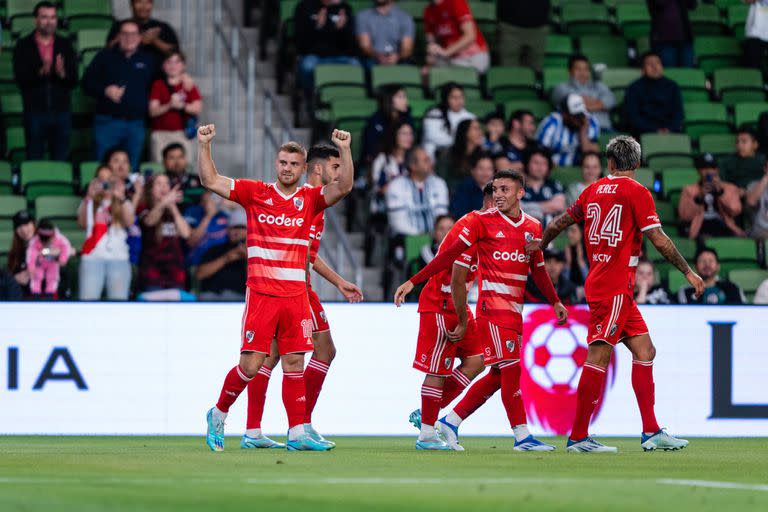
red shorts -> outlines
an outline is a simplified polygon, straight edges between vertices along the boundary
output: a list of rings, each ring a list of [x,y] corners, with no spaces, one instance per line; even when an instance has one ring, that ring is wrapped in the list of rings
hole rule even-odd
[[[257,352],[269,354],[272,340],[276,339],[280,355],[295,353],[304,353],[313,351],[312,332],[312,323],[309,302],[307,293],[292,297],[278,297],[259,294],[247,287],[245,310],[243,314],[241,338],[241,352]]]
[[[329,331],[330,328],[325,311],[316,292],[310,287],[308,291],[308,295],[313,325],[313,333]]]
[[[483,354],[477,336],[477,326],[475,320],[470,316],[464,338],[455,344],[447,339],[447,332],[455,329],[458,322],[456,315],[452,314],[445,315],[440,313],[426,312],[420,314],[420,323],[416,354],[413,364],[413,368],[431,375],[447,376],[452,373],[454,357],[464,358]]]
[[[612,298],[594,302],[588,302],[590,313],[589,329],[587,339],[588,344],[598,341],[604,341],[613,346],[625,338],[648,333],[648,329],[633,297],[629,295],[618,295]]]
[[[516,330],[495,325],[485,318],[478,318],[477,322],[480,340],[484,347],[484,361],[486,366],[494,365],[506,361],[519,360],[520,356],[521,334]]]

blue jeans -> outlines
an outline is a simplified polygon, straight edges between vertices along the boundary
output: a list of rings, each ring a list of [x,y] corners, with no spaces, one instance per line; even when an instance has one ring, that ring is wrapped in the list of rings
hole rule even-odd
[[[29,112],[24,114],[24,121],[26,148],[26,158],[30,160],[40,160],[44,159],[45,150],[48,149],[51,160],[65,161],[69,159],[70,149],[70,138],[72,126],[71,112]]]
[[[129,120],[119,119],[104,115],[95,115],[94,120],[94,139],[96,159],[100,161],[109,150],[117,146],[127,151],[132,170],[138,170],[145,141],[145,128],[143,119]]]
[[[694,61],[693,47],[691,43],[658,43],[654,45],[654,50],[659,56],[664,67],[693,67]]]
[[[131,282],[131,266],[129,260],[112,260],[92,258],[86,258],[80,260],[79,277],[79,300],[99,301],[106,285],[107,300],[128,300]]]
[[[346,56],[322,57],[310,54],[302,57],[299,63],[299,71],[298,75],[299,85],[306,90],[311,92],[314,86],[314,73],[315,67],[319,64],[341,64],[360,65],[358,58]]]

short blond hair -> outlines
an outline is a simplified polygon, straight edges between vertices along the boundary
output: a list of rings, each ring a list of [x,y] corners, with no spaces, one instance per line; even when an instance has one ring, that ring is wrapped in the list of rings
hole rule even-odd
[[[299,143],[294,141],[290,141],[280,146],[279,151],[280,152],[299,154],[303,155],[306,161],[307,155],[307,151],[305,147]]]

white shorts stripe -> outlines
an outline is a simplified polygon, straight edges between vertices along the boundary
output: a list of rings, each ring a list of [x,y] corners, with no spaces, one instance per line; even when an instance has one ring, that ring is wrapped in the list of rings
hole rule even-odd
[[[435,318],[437,329],[437,337],[435,343],[435,345],[430,363],[430,372],[437,373],[439,369],[440,362],[445,345],[445,334],[444,319],[442,315],[436,313]]]
[[[250,288],[246,287],[245,301],[245,305],[243,314],[241,322],[241,344],[245,337],[245,325],[247,318],[248,313],[249,303]]]

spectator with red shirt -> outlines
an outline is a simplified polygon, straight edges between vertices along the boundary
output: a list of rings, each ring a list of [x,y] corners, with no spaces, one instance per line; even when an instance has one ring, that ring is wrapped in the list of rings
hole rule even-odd
[[[435,66],[448,65],[471,67],[484,74],[490,66],[490,56],[487,44],[474,19],[466,0],[431,0],[429,5],[424,9],[424,20],[427,43],[427,64]]]
[[[175,50],[164,59],[162,67],[166,78],[153,81],[149,99],[149,112],[151,119],[150,158],[156,162],[162,162],[162,150],[171,143],[178,143],[184,146],[186,154],[191,157],[195,155],[196,145],[193,140],[196,135],[196,120],[203,107],[202,97],[194,81],[186,71],[186,59],[183,53]]]

